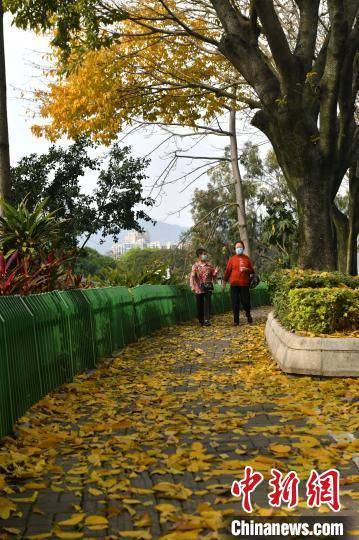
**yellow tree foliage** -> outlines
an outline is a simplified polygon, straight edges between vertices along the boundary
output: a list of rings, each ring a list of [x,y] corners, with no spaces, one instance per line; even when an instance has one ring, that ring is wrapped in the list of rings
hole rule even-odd
[[[76,46],[68,64],[73,67],[64,75],[60,59],[51,74],[51,80],[47,90],[37,94],[41,104],[40,115],[48,121],[43,125],[36,125],[33,129],[36,134],[44,134],[53,141],[64,134],[72,138],[84,133],[105,144],[113,140],[124,127],[139,121],[150,124],[158,122],[168,125],[176,124],[196,129],[200,125],[209,125],[212,120],[232,106],[235,99],[242,98],[251,103],[249,92],[245,86],[247,96],[238,92],[239,85],[244,85],[227,60],[217,50],[203,45],[195,39],[182,34],[166,37],[144,30],[139,33],[137,25],[128,21],[122,25],[122,38],[109,47],[96,50],[90,50],[78,57]]]

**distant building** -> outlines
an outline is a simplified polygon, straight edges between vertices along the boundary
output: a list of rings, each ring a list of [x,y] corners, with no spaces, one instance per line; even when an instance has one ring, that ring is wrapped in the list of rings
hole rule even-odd
[[[154,241],[156,242],[150,242],[144,247],[148,248],[157,249],[161,249],[162,246],[160,242],[158,241]]]
[[[142,233],[134,230],[130,230],[125,236],[123,242],[113,244],[110,252],[110,256],[117,259],[132,249],[138,248],[142,249],[146,248],[159,249],[163,248],[170,249],[174,248],[177,245],[170,242],[162,243],[158,241],[150,241],[150,237],[148,232]]]
[[[150,241],[149,233],[145,231],[146,232],[139,232],[135,230],[128,231],[124,238],[124,243],[127,244],[133,244],[137,246],[142,246]]]

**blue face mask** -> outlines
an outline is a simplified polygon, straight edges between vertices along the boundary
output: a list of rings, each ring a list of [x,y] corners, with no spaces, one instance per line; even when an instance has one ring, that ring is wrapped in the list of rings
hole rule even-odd
[[[201,260],[204,262],[208,260],[208,255],[204,254],[201,255]]]
[[[243,254],[244,250],[244,248],[242,247],[237,247],[235,250],[237,255],[239,255]]]

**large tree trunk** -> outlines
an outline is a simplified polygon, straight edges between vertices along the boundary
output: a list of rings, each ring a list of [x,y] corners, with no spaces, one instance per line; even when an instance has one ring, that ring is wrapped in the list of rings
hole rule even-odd
[[[356,60],[359,41],[358,0],[327,1],[329,28],[324,39],[318,37],[318,25],[321,0],[303,0],[294,2],[298,9],[299,21],[295,49],[288,41],[283,20],[279,15],[284,7],[278,7],[274,0],[251,0],[249,14],[242,11],[241,3],[228,0],[210,0],[223,27],[223,34],[218,45],[219,50],[231,63],[252,88],[259,101],[253,103],[243,91],[242,101],[257,110],[252,123],[266,135],[271,142],[288,184],[298,203],[300,226],[299,262],[303,268],[332,270],[336,268],[336,252],[331,215],[333,202],[342,180],[352,161],[355,150],[355,139],[358,135],[355,119],[355,104],[359,83],[359,64]]]
[[[306,188],[298,199],[299,227],[300,234],[299,239],[299,263],[302,268],[312,268],[322,270],[336,270],[336,252],[334,248],[334,240],[331,216],[331,202],[328,197],[318,194],[310,186],[306,186]]]
[[[358,275],[358,229],[355,233],[351,227],[348,238],[347,268],[346,269],[347,273],[354,276]]]
[[[285,107],[280,116],[275,118],[263,111],[259,111],[252,120],[252,124],[266,134],[273,146],[277,159],[286,179],[287,183],[297,202],[299,222],[299,265],[303,268],[311,268],[321,270],[336,270],[336,252],[332,218],[332,191],[331,187],[334,183],[334,174],[322,163],[319,145],[311,142],[310,134],[314,128],[310,119],[303,114],[299,121],[300,109],[288,111]]]
[[[248,232],[245,205],[245,200],[242,180],[238,160],[238,148],[236,130],[236,111],[231,108],[230,115],[230,122],[229,126],[230,138],[231,167],[235,185],[235,189],[237,208],[238,227],[240,240],[244,242],[247,254],[250,258],[251,254],[251,247]]]
[[[2,0],[0,0],[0,197],[6,200],[9,196],[10,192],[10,167],[9,144],[8,128],[7,109],[7,97],[6,76],[5,57],[4,34],[4,28],[3,21],[4,17]],[[2,211],[0,206],[0,216]]]

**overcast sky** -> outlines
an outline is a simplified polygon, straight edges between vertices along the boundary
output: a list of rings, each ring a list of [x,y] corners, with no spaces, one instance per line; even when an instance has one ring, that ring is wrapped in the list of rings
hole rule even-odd
[[[30,91],[42,85],[43,81],[40,76],[41,72],[35,67],[45,64],[43,57],[48,49],[47,38],[37,36],[31,32],[24,32],[12,26],[10,16],[5,17],[5,40],[7,67],[9,129],[10,135],[11,161],[13,165],[24,155],[34,152],[45,152],[49,145],[48,141],[35,137],[31,132],[31,125],[33,121],[30,114],[36,107],[26,98]],[[173,183],[166,186],[164,196],[157,199],[156,205],[150,212],[153,218],[159,220],[186,226],[191,224],[190,208],[186,208],[178,216],[177,211],[190,202],[194,188],[206,185],[207,178],[204,176],[183,191],[184,186],[183,181]],[[137,134],[126,138],[126,144],[131,144],[134,156],[142,156],[151,152],[164,138],[163,134]],[[166,156],[176,147],[172,140],[151,154],[151,164],[147,172],[150,178],[147,185],[151,185],[168,163]],[[198,155],[222,155],[224,146],[228,142],[222,137],[212,137],[199,143],[191,153]],[[190,162],[183,160],[172,173],[169,180],[182,176],[201,164],[198,160]],[[95,178],[90,176],[85,179],[84,187],[87,191],[93,189]],[[246,132],[241,135],[239,140],[243,142],[249,138],[247,125],[243,123]],[[190,145],[190,140],[186,138],[181,144]],[[26,97],[21,97],[23,91]]]

